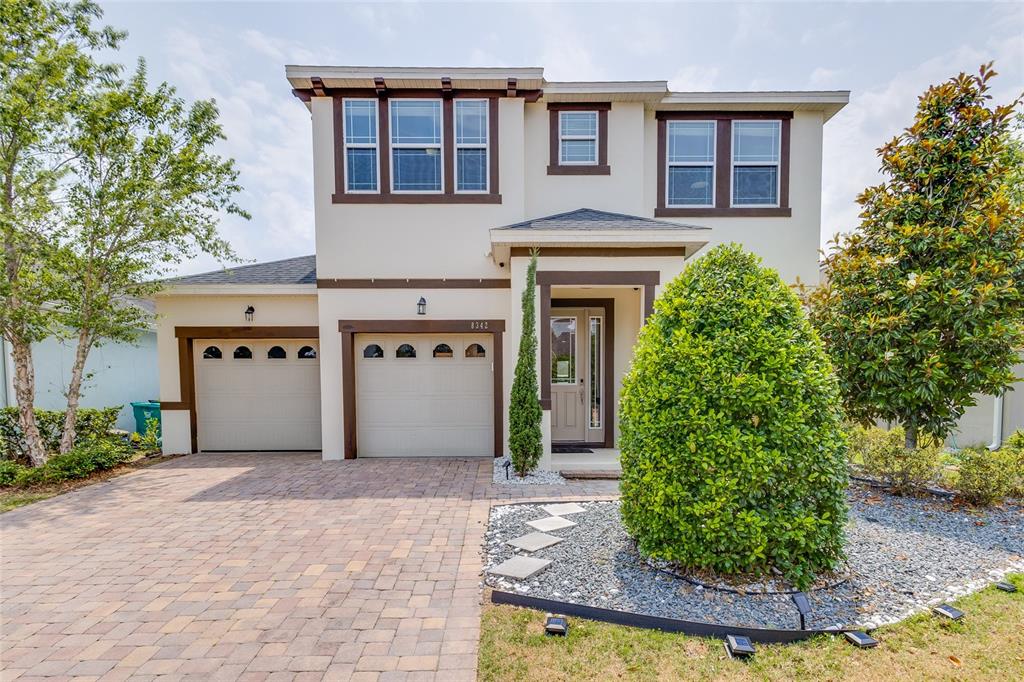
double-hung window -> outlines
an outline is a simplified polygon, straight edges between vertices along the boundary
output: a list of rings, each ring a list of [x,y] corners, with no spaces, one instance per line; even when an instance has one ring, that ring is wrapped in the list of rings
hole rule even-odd
[[[389,101],[390,109],[392,172],[392,192],[441,193],[443,184],[442,141],[442,109],[440,100],[394,99]]]
[[[714,177],[715,173],[716,123],[712,121],[669,121],[667,130],[668,144],[666,159],[667,166],[666,203],[667,207],[713,207],[715,202]]]
[[[378,193],[378,133],[377,128],[378,118],[377,101],[370,99],[344,99],[344,121],[345,171],[346,191],[353,193]]]
[[[775,207],[779,206],[780,156],[781,142],[781,121],[745,121],[737,120],[732,122],[732,206]]]
[[[489,169],[488,159],[489,113],[489,104],[487,100],[456,99],[454,103],[455,131],[455,168],[457,192],[487,192]]]
[[[599,162],[597,156],[598,136],[598,111],[559,111],[559,165],[595,165]]]

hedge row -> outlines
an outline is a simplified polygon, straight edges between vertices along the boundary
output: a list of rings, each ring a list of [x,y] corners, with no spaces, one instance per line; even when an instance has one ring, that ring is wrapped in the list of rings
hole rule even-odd
[[[68,453],[54,455],[41,467],[27,467],[10,460],[0,460],[0,487],[24,487],[48,483],[58,483],[87,477],[93,473],[110,469],[127,462],[133,457],[133,451],[126,443],[111,439],[96,439],[81,443]]]
[[[103,438],[113,429],[122,408],[117,406],[97,409],[85,408],[79,409],[76,424],[76,444]],[[14,407],[0,408],[0,458],[15,461],[27,461],[27,450],[18,417],[18,409]],[[65,411],[35,409],[36,420],[47,452],[55,452],[59,450],[64,421]]]

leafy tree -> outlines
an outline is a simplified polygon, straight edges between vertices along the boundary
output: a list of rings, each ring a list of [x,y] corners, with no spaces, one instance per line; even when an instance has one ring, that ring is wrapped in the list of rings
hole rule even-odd
[[[670,282],[655,303],[655,313],[641,330],[630,369],[624,379],[620,402],[621,494],[623,523],[644,554],[675,562],[686,568],[731,573],[778,570],[802,588],[819,572],[832,568],[841,557],[846,516],[845,493],[847,480],[846,445],[838,387],[829,361],[796,296],[774,270],[762,267],[759,259],[731,243],[711,249]]]
[[[1024,214],[1020,146],[1011,139],[1012,116],[1018,103],[990,106],[989,83],[995,74],[989,63],[974,76],[963,74],[930,88],[921,96],[913,125],[879,150],[885,181],[857,197],[862,209],[860,231],[836,240],[836,248],[824,261],[824,284],[808,296],[814,322],[834,361],[849,415],[863,423],[879,419],[903,424],[907,448],[916,447],[920,432],[943,440],[978,393],[998,394],[1014,380],[1012,368],[1024,343]]]
[[[71,121],[91,85],[114,73],[114,68],[96,63],[93,54],[100,49],[116,47],[123,35],[107,27],[94,29],[91,22],[102,15],[98,7],[88,0],[72,3],[37,0],[3,0],[0,4],[0,196],[0,238],[2,242],[0,289],[0,332],[11,345],[20,425],[26,439],[28,455],[34,465],[41,465],[47,459],[33,412],[35,390],[31,345],[53,331],[53,318],[46,304],[52,292],[54,275],[49,262],[61,238],[54,193],[73,158],[67,143],[72,134]]]
[[[82,109],[71,146],[75,156],[73,181],[68,185],[65,202],[68,236],[56,259],[62,277],[55,298],[60,323],[77,332],[77,346],[69,382],[61,453],[74,447],[76,418],[85,363],[91,348],[105,340],[134,342],[148,315],[127,300],[151,296],[160,286],[156,280],[171,266],[202,251],[223,260],[235,258],[230,246],[216,234],[220,211],[249,217],[231,199],[240,188],[233,162],[213,154],[212,148],[223,136],[214,102],[200,101],[188,107],[166,82],[150,90],[143,62],[128,81],[115,80],[99,90]]]
[[[527,272],[526,285],[522,297],[522,328],[519,349],[510,399],[509,414],[510,433],[509,444],[513,467],[519,476],[524,476],[536,467],[543,452],[541,427],[542,413],[538,395],[539,389],[537,371],[537,343],[535,313],[537,250],[533,250]]]

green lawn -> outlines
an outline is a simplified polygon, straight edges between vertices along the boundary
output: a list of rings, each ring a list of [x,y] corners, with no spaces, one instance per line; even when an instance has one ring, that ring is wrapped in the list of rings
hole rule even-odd
[[[138,469],[146,468],[177,457],[178,455],[147,457],[140,453],[131,461],[115,468],[95,473],[87,478],[51,484],[46,484],[24,488],[0,488],[0,514],[26,505],[122,475]]]
[[[480,680],[668,680],[691,679],[739,680],[901,680],[1024,680],[1024,574],[1010,577],[1021,591],[1011,595],[991,587],[956,602],[967,614],[964,620],[956,623],[928,615],[917,616],[899,624],[878,629],[874,634],[881,644],[873,650],[859,650],[839,638],[821,637],[793,645],[757,645],[757,654],[748,663],[727,659],[721,641],[626,627],[571,618],[570,634],[566,639],[543,636],[543,613],[514,607],[489,605],[484,609],[479,664]]]

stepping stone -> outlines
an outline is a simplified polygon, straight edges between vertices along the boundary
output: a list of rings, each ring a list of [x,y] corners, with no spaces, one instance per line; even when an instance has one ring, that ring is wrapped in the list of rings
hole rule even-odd
[[[552,516],[536,520],[528,521],[527,524],[539,531],[548,532],[568,528],[576,525],[575,523],[567,519],[557,516]]]
[[[488,573],[509,577],[520,580],[524,580],[529,578],[546,568],[552,562],[549,560],[530,557],[516,556],[494,567],[488,569]]]
[[[546,505],[541,507],[544,511],[554,516],[559,516],[567,514],[571,514],[584,512],[585,508],[575,503],[561,503]]]
[[[562,542],[563,538],[554,536],[540,532],[533,532],[528,534],[515,538],[506,543],[510,545],[528,552],[534,552],[539,550]]]

